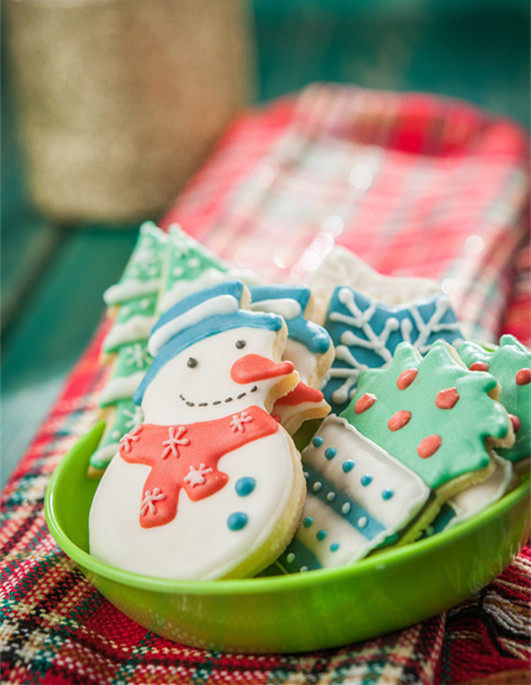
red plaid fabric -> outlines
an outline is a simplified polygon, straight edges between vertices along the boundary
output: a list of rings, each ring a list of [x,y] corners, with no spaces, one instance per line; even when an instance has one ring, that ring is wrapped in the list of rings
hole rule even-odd
[[[404,96],[316,85],[294,99],[287,99],[243,117],[230,129],[218,149],[164,222],[179,220],[186,229],[228,259],[273,278],[297,279],[313,268],[334,240],[348,246],[385,273],[442,276],[461,314],[479,335],[497,335],[504,310],[503,329],[529,339],[529,250],[525,244],[524,215],[527,199],[524,135],[512,124],[487,117],[464,104],[423,96]],[[64,453],[93,422],[104,377],[99,354],[105,323],[70,376],[62,394],[3,492],[0,537],[2,556],[2,681],[12,683],[163,683],[170,682],[219,683],[461,682],[506,677],[525,679],[530,656],[527,617],[531,550],[527,547],[498,579],[455,609],[406,630],[355,645],[303,655],[237,655],[193,649],[164,640],[138,626],[111,606],[60,551],[46,529],[42,502],[49,476]]]

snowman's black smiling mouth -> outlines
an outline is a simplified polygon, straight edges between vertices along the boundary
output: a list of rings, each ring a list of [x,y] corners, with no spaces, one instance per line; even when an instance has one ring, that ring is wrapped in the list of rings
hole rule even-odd
[[[179,397],[188,407],[202,407],[219,405],[225,403],[229,403],[236,399],[237,400],[241,399],[247,395],[247,392],[243,392],[234,397],[230,396],[222,400],[217,400],[210,402],[198,402],[198,403],[187,400],[185,396],[179,393]],[[255,385],[250,388],[249,393],[253,393],[257,391],[258,387]]]

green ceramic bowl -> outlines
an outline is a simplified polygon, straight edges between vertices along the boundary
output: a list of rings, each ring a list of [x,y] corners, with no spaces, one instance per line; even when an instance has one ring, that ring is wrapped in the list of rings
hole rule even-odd
[[[449,608],[486,585],[508,565],[524,543],[528,534],[530,513],[529,486],[526,482],[481,513],[445,532],[413,544],[379,553],[350,567],[315,571],[297,575],[238,580],[206,581],[176,581],[153,578],[123,571],[96,560],[88,554],[88,512],[98,482],[86,478],[88,459],[100,440],[104,425],[100,424],[87,434],[67,453],[54,472],[46,494],[45,509],[49,529],[62,550],[75,561],[100,592],[125,614],[155,633],[192,646],[243,652],[294,652],[337,646],[383,634],[415,623]]]

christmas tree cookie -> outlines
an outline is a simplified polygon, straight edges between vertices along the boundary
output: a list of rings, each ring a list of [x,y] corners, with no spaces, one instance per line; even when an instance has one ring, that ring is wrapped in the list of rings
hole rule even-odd
[[[120,347],[117,353],[112,375],[105,387],[100,396],[99,403],[101,407],[105,407],[117,401],[125,399],[132,398],[138,386],[152,362],[152,358],[147,349],[147,339],[140,342],[124,345]]]
[[[167,235],[152,222],[145,222],[140,228],[139,237],[121,278],[119,282],[106,290],[104,294],[104,300],[108,306],[118,305],[128,300],[142,296],[157,293],[160,287],[163,263],[168,241]]]
[[[154,360],[133,398],[143,411],[144,420],[120,439],[120,448],[104,473],[94,497],[89,516],[90,554],[116,567],[162,578],[203,579],[252,576],[273,561],[291,538],[299,519],[306,489],[299,455],[288,433],[269,413],[275,401],[294,388],[300,379],[291,362],[281,360],[287,338],[286,324],[279,315],[246,310],[250,294],[241,282],[226,282],[190,295],[168,310],[154,326],[148,345]]]
[[[335,246],[324,258],[316,270],[308,276],[306,283],[310,288],[315,301],[315,308],[312,314],[312,320],[320,324],[324,323],[328,307],[333,293],[338,286],[345,286],[353,289],[369,298],[390,306],[400,305],[415,300],[441,294],[440,284],[436,281],[427,278],[386,276],[379,273],[349,250],[341,246]]]
[[[158,311],[162,314],[184,297],[203,288],[225,281],[239,279],[247,283],[257,283],[256,277],[249,272],[245,272],[229,267],[221,262],[217,257],[183,231],[174,223],[169,229],[169,248],[166,258],[158,307]]]
[[[502,405],[494,399],[499,391],[495,378],[486,373],[474,373],[465,368],[449,345],[437,341],[424,358],[409,342],[398,345],[391,363],[387,368],[366,370],[360,374],[355,396],[340,417],[332,415],[325,420],[302,455],[308,490],[301,523],[294,540],[280,558],[280,565],[289,572],[352,563],[377,547],[400,537],[400,543],[414,540],[436,515],[442,503],[470,485],[486,479],[494,469],[491,450],[494,445],[510,445],[514,438],[510,421]]]
[[[513,446],[499,451],[499,455],[515,464],[530,457],[531,453],[531,351],[511,335],[503,335],[498,348],[491,350],[469,341],[463,342],[458,348],[459,355],[468,368],[474,371],[486,371],[495,377],[501,387],[499,399],[510,415],[515,435],[515,441]]]
[[[310,289],[304,286],[267,285],[251,287],[251,310],[271,312],[283,317],[287,325],[288,337],[283,359],[292,361],[301,379],[296,388],[276,402],[272,411],[289,433],[293,434],[305,420],[325,417],[331,411],[322,393],[318,388],[333,359],[333,346],[329,335],[325,329],[308,320],[313,306]]]
[[[328,308],[325,325],[335,346],[335,358],[323,388],[325,398],[336,413],[345,408],[355,392],[355,387],[358,376],[365,369],[382,367],[390,363],[395,349],[400,342],[409,342],[424,354],[437,339],[452,343],[462,338],[457,321],[448,299],[442,294],[396,306],[385,305],[346,286],[341,286],[335,289]]]
[[[132,399],[123,399],[116,401],[113,405],[109,405],[105,414],[105,418],[107,422],[107,428],[98,448],[91,456],[88,475],[91,477],[101,476],[114,455],[120,450],[120,440],[123,436],[142,422],[143,418],[142,410],[133,403]]]
[[[158,297],[158,292],[132,298],[121,303],[117,309],[113,324],[102,345],[103,351],[111,354],[119,349],[122,345],[133,342],[146,341],[155,322],[155,313]]]

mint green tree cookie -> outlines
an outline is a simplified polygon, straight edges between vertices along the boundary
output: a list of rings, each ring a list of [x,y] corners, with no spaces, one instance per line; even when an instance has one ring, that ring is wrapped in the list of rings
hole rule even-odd
[[[511,335],[503,335],[498,348],[489,350],[475,343],[466,341],[458,347],[458,352],[466,366],[473,371],[488,371],[497,381],[502,388],[498,399],[510,415],[515,435],[515,441],[513,447],[498,450],[501,456],[515,463],[531,456],[531,351]]]
[[[491,470],[490,446],[497,444],[511,445],[513,440],[512,430],[508,415],[500,403],[495,400],[498,390],[496,379],[490,373],[469,371],[455,357],[449,345],[438,341],[423,359],[410,343],[401,343],[397,348],[390,366],[384,369],[371,369],[360,373],[356,394],[342,415],[358,430],[418,475],[432,490],[443,489],[446,497],[474,482],[484,479]]]

